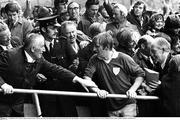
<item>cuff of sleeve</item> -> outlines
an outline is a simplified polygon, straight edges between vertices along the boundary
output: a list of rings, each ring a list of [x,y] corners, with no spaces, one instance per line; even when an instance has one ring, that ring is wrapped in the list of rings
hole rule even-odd
[[[77,83],[78,76],[76,76],[72,79],[74,80],[71,82],[76,83]]]
[[[0,87],[5,83],[2,77],[0,75]]]

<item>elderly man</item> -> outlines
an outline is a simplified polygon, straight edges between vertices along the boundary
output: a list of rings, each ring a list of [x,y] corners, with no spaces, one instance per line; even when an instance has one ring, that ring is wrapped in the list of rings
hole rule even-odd
[[[113,7],[112,16],[112,22],[108,23],[106,27],[106,31],[111,30],[113,33],[113,37],[115,42],[115,46],[119,46],[117,45],[119,44],[116,38],[117,33],[123,29],[124,28],[129,28],[133,29],[133,30],[138,32],[138,30],[136,26],[134,25],[133,25],[127,21],[126,17],[128,13],[128,11],[126,7],[124,5],[116,3]]]
[[[62,79],[62,78],[68,81],[71,81],[75,83],[78,82],[84,86],[96,86],[93,82],[87,81],[85,81],[77,76],[73,73],[67,70],[60,66],[50,63],[43,58],[42,55],[45,50],[44,45],[44,38],[42,35],[33,33],[29,35],[28,36],[26,42],[25,40],[25,45],[22,47],[7,51],[0,55],[0,86],[4,93],[0,93],[0,115],[1,117],[18,116],[23,116],[23,109],[24,95],[22,94],[15,94],[17,93],[12,94],[14,90],[14,88],[31,88],[36,84],[36,80],[35,80],[37,73],[41,73],[48,76],[51,76],[58,79]]]
[[[107,32],[105,32],[98,34],[94,39],[94,45],[95,43],[94,50],[98,53],[92,57],[90,59],[86,69],[85,70],[85,76],[84,74],[85,79],[89,80],[91,81],[94,73],[97,73],[97,77],[96,82],[99,83],[99,87],[105,90],[101,90],[98,88],[91,88],[91,90],[97,93],[101,98],[105,98],[108,93],[107,92],[107,91],[112,94],[126,94],[129,98],[133,99],[112,98],[107,99],[106,102],[108,115],[111,117],[134,117],[137,115],[136,108],[136,100],[134,99],[133,98],[136,97],[136,91],[141,84],[143,80],[144,75],[145,75],[143,70],[135,63],[131,57],[123,53],[119,52],[116,51],[113,47],[113,39],[111,35]],[[131,83],[130,76],[134,76],[135,78],[133,82],[134,83]]]
[[[157,89],[156,90],[157,94],[159,92],[162,104],[162,108],[159,114],[159,116],[180,117],[180,97],[179,93],[180,89],[180,69],[179,71],[180,65],[180,56],[178,55],[172,56],[170,52],[171,51],[169,42],[165,39],[160,37],[156,38],[152,45],[151,48],[152,55],[154,58],[159,64],[160,79],[161,83]],[[157,86],[158,83],[154,83],[153,86]]]
[[[6,22],[11,32],[12,37],[16,36],[17,38],[18,36],[19,41],[13,41],[13,46],[19,46],[24,44],[24,40],[25,40],[27,35],[31,32],[33,28],[31,23],[27,20],[21,17],[23,16],[19,15],[21,14],[21,9],[19,5],[17,5],[19,4],[15,2],[11,2],[7,4],[6,3],[5,9],[6,15],[7,13],[8,19],[4,22]]]

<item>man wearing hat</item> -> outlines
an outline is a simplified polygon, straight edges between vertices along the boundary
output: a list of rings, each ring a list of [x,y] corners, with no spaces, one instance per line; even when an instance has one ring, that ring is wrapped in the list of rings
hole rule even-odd
[[[73,56],[75,56],[74,52],[67,41],[67,40],[62,38],[58,39],[57,35],[58,33],[58,29],[60,25],[57,21],[57,19],[58,15],[51,15],[48,11],[46,7],[41,7],[39,11],[39,19],[36,19],[39,21],[40,31],[43,36],[44,36],[45,40],[45,50],[46,50],[43,54],[44,58],[50,62],[55,64],[60,65],[66,68],[71,64],[73,60]],[[71,97],[61,96],[41,95],[40,96],[40,100],[42,111],[42,116],[51,117],[76,117],[77,113],[74,102],[69,98]],[[44,82],[43,85],[37,86],[40,89],[57,90],[61,90],[66,91],[72,89],[72,84],[69,82],[63,82],[59,84],[58,80],[55,79],[49,76],[45,76],[47,77],[47,81]],[[62,80],[60,81],[64,81],[66,80]]]

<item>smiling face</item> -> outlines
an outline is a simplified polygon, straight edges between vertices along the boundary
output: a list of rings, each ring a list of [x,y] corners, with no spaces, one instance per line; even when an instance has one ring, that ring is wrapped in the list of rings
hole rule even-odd
[[[69,24],[65,27],[64,31],[64,35],[68,38],[66,39],[71,43],[72,43],[76,42],[77,36],[77,29],[75,25],[73,24]]]
[[[156,20],[154,24],[154,28],[159,30],[164,27],[164,21],[161,19],[157,19],[159,20]]]

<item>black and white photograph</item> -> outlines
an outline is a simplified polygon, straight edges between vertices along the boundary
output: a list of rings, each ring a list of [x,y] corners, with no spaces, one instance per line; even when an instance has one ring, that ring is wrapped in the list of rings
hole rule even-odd
[[[53,120],[64,119],[164,119],[178,119],[180,116],[180,0],[0,0],[0,119],[4,120],[35,119]]]

